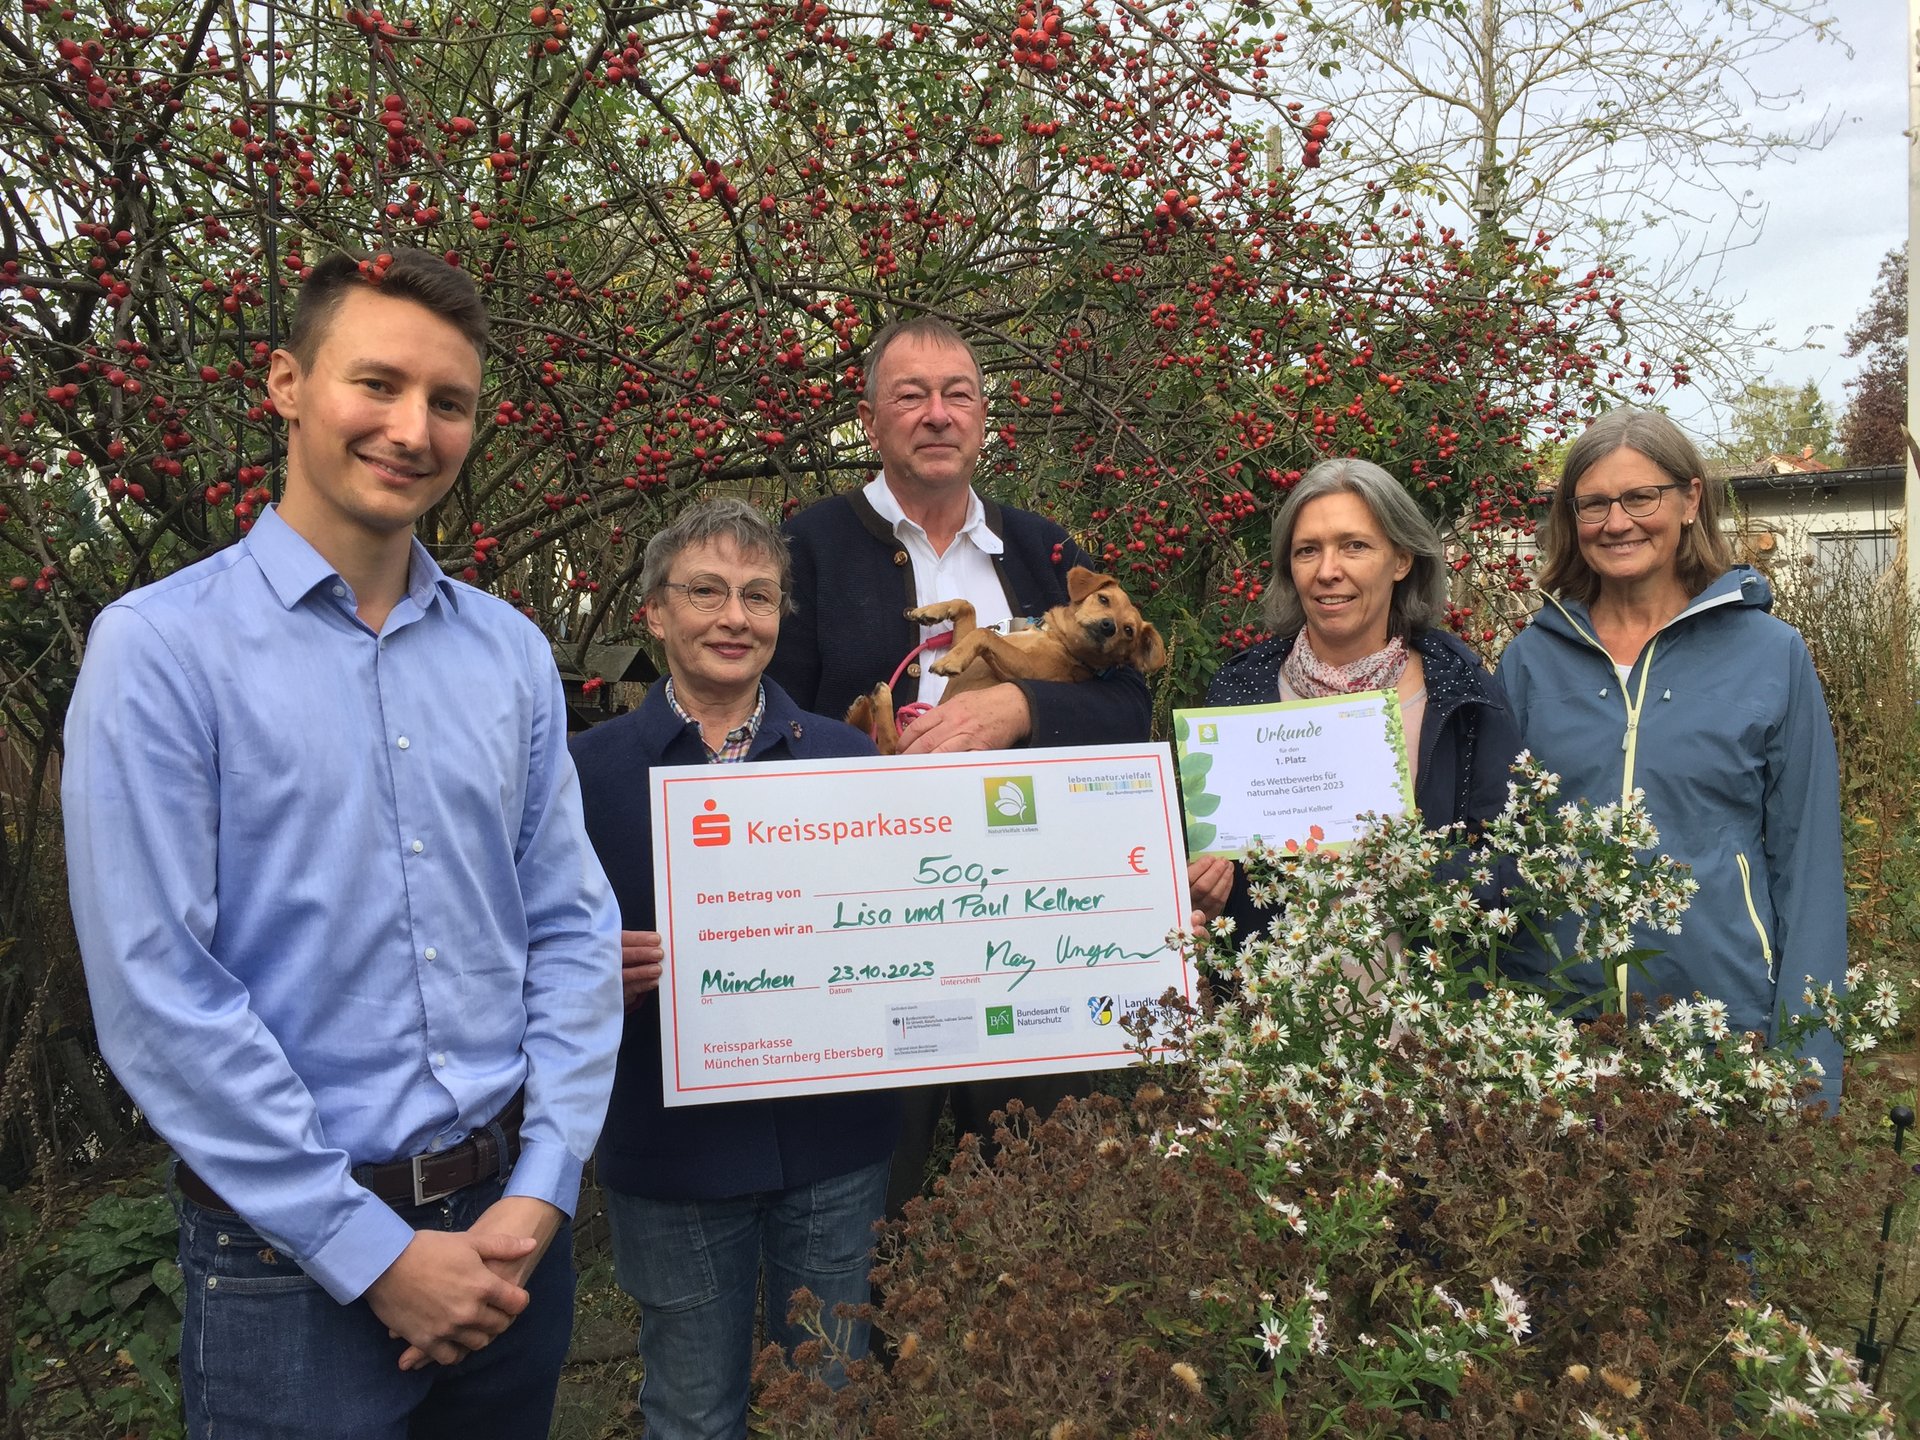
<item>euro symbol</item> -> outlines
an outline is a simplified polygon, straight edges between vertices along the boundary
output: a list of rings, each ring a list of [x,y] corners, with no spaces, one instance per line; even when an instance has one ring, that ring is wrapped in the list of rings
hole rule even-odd
[[[1127,857],[1127,862],[1134,873],[1141,874],[1148,874],[1148,868],[1144,862],[1144,846],[1137,846],[1130,851]]]

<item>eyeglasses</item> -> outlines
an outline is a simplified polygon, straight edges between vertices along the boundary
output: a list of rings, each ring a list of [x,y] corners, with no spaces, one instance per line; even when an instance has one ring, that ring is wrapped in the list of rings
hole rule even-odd
[[[756,581],[740,587],[730,586],[718,577],[702,575],[685,582],[662,582],[660,588],[679,591],[694,609],[704,612],[715,612],[723,608],[731,595],[738,594],[745,610],[752,615],[766,617],[780,613],[783,597],[779,588],[769,583]]]
[[[1614,497],[1591,495],[1575,497],[1572,507],[1579,521],[1584,524],[1603,523],[1614,505],[1618,504],[1628,517],[1641,518],[1651,515],[1662,503],[1664,492],[1685,488],[1691,482],[1669,482],[1661,485],[1634,488]]]

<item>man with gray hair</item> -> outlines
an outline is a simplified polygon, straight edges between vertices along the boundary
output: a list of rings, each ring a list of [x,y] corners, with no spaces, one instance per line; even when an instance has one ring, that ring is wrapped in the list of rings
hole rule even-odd
[[[866,391],[858,415],[882,470],[864,489],[831,497],[797,514],[786,527],[793,554],[795,618],[784,627],[769,673],[804,707],[837,716],[906,661],[894,688],[896,701],[934,704],[902,729],[902,751],[912,754],[1039,746],[1140,742],[1150,734],[1150,697],[1141,673],[1124,666],[1085,683],[1007,681],[940,701],[947,682],[909,653],[944,627],[917,627],[904,614],[918,606],[955,598],[972,602],[980,626],[1033,617],[1069,600],[1066,575],[1076,565],[1098,568],[1062,528],[1039,516],[994,503],[975,492],[972,479],[985,441],[987,409],[980,363],[963,337],[946,321],[927,316],[882,329],[866,350]],[[1015,1097],[1044,1113],[1066,1093],[1085,1093],[1085,1081],[1053,1076],[953,1086],[951,1096],[960,1133],[991,1135],[989,1115]],[[889,1199],[894,1211],[920,1190],[946,1086],[911,1091]]]

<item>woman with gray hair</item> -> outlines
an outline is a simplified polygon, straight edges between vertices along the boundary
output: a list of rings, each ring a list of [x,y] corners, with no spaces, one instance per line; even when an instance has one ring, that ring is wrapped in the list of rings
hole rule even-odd
[[[1230,658],[1215,676],[1205,697],[1208,706],[1254,705],[1372,690],[1397,690],[1418,810],[1429,826],[1483,822],[1505,804],[1509,766],[1521,747],[1518,728],[1498,685],[1464,644],[1441,627],[1446,601],[1441,538],[1399,482],[1379,466],[1361,459],[1332,459],[1315,466],[1296,485],[1274,519],[1266,615],[1274,635]],[[1210,919],[1232,900],[1236,913],[1246,907],[1244,872],[1230,861],[1209,858],[1189,867],[1195,910]]]
[[[805,1287],[821,1301],[820,1323],[848,1358],[865,1354],[869,1323],[846,1309],[867,1303],[873,1224],[881,1218],[902,1109],[895,1090],[813,1095],[676,1108],[663,1105],[659,986],[665,954],[656,919],[649,772],[654,766],[755,763],[873,755],[869,738],[837,720],[801,711],[765,672],[791,589],[787,543],[757,509],[735,498],[695,505],[649,542],[642,566],[646,624],[664,649],[668,678],[651,688],[640,706],[573,740],[587,830],[620,905],[626,1024],[597,1163],[611,1229],[616,1280],[639,1304],[643,1378],[639,1402],[648,1435],[664,1440],[731,1440],[745,1434],[757,1312],[763,1296],[765,1336],[792,1353],[809,1335],[788,1317],[791,1295]],[[843,1378],[836,1360],[828,1382]]]

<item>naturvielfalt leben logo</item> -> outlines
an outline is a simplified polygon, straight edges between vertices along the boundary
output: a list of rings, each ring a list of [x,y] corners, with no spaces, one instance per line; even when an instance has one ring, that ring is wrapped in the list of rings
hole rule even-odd
[[[989,776],[984,781],[988,830],[1034,827],[1038,821],[1031,775],[1015,776]]]

